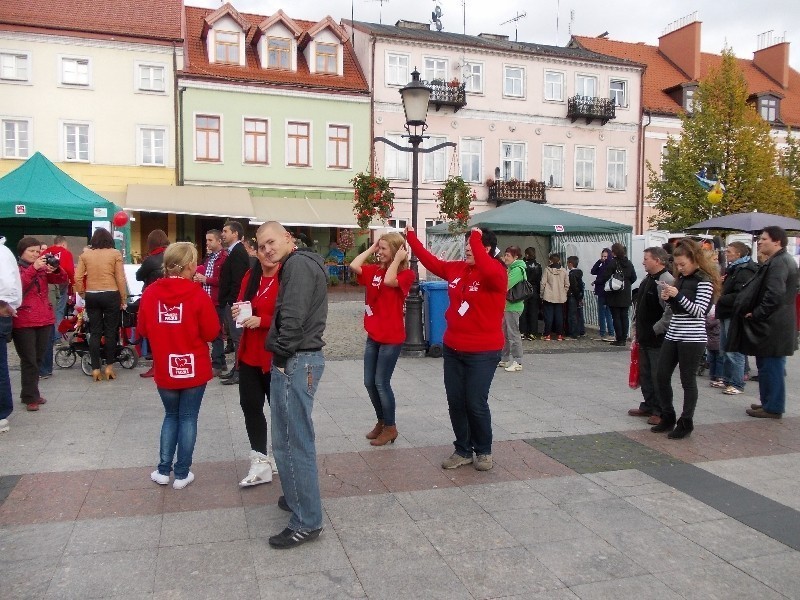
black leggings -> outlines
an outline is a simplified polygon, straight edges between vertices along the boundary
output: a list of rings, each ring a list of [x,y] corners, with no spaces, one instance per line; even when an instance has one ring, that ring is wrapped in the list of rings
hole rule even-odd
[[[657,382],[661,403],[662,417],[676,416],[673,404],[673,394],[671,379],[676,366],[679,366],[680,378],[684,393],[684,401],[681,417],[693,418],[698,398],[697,375],[697,370],[703,355],[706,344],[702,342],[677,342],[669,340],[664,340],[659,354],[657,370]]]
[[[621,307],[610,306],[613,323],[615,331],[616,341],[626,341],[629,333],[629,306]]]
[[[250,443],[251,449],[266,455],[268,438],[267,421],[264,412],[265,399],[269,402],[271,372],[264,373],[261,368],[249,365],[239,360],[239,388],[240,404],[245,420],[245,425]]]
[[[89,346],[92,370],[100,370],[101,362],[101,336],[105,338],[103,346],[105,353],[105,361],[107,365],[112,365],[116,362],[118,333],[120,322],[121,298],[119,291],[103,291],[85,293],[85,301],[86,309],[89,319]]]

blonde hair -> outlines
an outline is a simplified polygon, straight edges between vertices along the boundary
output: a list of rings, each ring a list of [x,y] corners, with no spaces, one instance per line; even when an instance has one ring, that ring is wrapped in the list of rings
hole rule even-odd
[[[406,241],[405,237],[401,234],[397,232],[389,232],[382,235],[379,239],[379,241],[385,241],[389,247],[392,255],[391,259],[393,260],[398,250],[403,247]],[[409,268],[409,260],[407,256],[400,264],[398,267],[398,272]]]
[[[163,264],[165,276],[178,276],[187,266],[197,263],[198,255],[197,251],[193,243],[189,242],[177,242],[169,245],[164,252]]]

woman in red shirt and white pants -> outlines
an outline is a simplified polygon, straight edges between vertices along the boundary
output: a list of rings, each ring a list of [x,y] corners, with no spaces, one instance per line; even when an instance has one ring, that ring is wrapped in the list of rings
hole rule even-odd
[[[264,346],[273,317],[278,291],[278,274],[281,263],[270,263],[261,250],[257,250],[258,262],[243,278],[237,301],[232,307],[232,315],[237,321],[241,310],[239,302],[250,302],[252,316],[242,319],[243,332],[239,343],[238,358],[240,404],[245,418],[245,425],[251,447],[250,456],[251,465],[248,474],[240,483],[241,488],[271,482],[273,472],[277,472],[273,458],[269,454],[268,429],[264,409],[265,400],[269,402],[272,355]]]
[[[494,257],[498,240],[493,232],[474,228],[468,235],[464,261],[443,261],[427,251],[417,238],[412,228],[407,228],[409,245],[426,269],[448,282],[449,306],[445,313],[446,329],[443,338],[444,380],[451,422],[456,437],[454,453],[441,464],[444,469],[451,469],[473,463],[477,470],[484,471],[491,469],[493,465],[491,452],[492,438],[491,416],[488,401],[488,394],[504,343],[503,324],[508,279],[505,265]]]
[[[156,470],[151,473],[151,479],[162,486],[168,484],[176,451],[177,459],[174,464],[174,489],[183,489],[195,479],[190,469],[197,432],[197,418],[207,382],[213,377],[208,345],[218,334],[220,326],[213,303],[208,294],[192,280],[197,267],[197,251],[193,244],[185,241],[169,245],[163,255],[164,277],[151,283],[142,295],[138,317],[138,330],[141,336],[148,338],[152,347],[154,380],[165,409],[160,441],[160,461]]]
[[[358,277],[359,283],[365,286],[364,327],[368,334],[364,357],[364,383],[377,417],[377,423],[366,436],[374,447],[394,442],[398,435],[395,418],[395,400],[390,381],[405,339],[404,316],[404,302],[414,280],[414,273],[408,267],[408,254],[404,248],[405,240],[401,234],[394,232],[384,234],[369,248],[351,261],[350,268]],[[365,260],[374,253],[379,263],[364,265]]]

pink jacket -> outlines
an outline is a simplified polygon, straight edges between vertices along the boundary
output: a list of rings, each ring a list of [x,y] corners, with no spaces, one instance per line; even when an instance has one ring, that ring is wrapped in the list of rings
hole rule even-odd
[[[64,284],[68,282],[68,276],[64,270],[60,268],[55,273],[48,273],[46,267],[37,271],[32,264],[26,266],[22,262],[19,266],[23,295],[22,303],[17,310],[17,314],[13,319],[12,325],[14,329],[52,325],[56,322],[53,308],[49,300],[48,284]]]

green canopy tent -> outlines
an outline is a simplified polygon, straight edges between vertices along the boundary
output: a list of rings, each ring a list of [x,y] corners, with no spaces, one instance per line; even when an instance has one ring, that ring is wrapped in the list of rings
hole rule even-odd
[[[117,207],[111,202],[82,185],[61,170],[38,151],[19,167],[0,178],[0,233],[8,237],[7,245],[13,249],[20,238],[29,233],[90,237],[92,221],[111,221]]]

